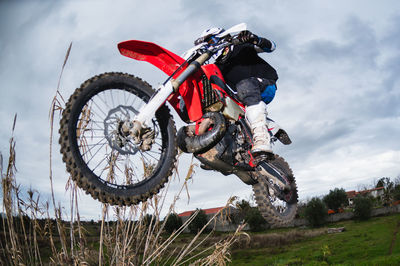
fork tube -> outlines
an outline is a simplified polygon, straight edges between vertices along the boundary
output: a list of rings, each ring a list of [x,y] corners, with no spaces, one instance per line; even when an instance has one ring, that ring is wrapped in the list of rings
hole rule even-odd
[[[192,74],[196,71],[211,57],[211,53],[207,52],[199,56],[195,61],[191,62],[187,68],[175,79],[172,82],[172,84],[174,88],[174,90],[177,90],[182,83]]]
[[[154,117],[155,113],[157,110],[166,100],[173,92],[174,90],[171,82],[167,82],[165,85],[160,86],[156,93],[153,96],[147,104],[142,107],[137,115],[134,119],[135,121],[139,121],[142,125],[147,126],[149,126],[152,118]]]

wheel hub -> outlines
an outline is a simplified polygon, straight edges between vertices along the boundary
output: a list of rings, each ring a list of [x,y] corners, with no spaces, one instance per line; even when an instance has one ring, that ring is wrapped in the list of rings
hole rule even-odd
[[[131,136],[123,132],[122,127],[124,123],[130,121],[138,112],[137,110],[130,106],[119,105],[109,111],[107,116],[104,120],[104,135],[112,149],[116,150],[120,153],[124,155],[129,154],[136,154],[139,149],[131,140]]]

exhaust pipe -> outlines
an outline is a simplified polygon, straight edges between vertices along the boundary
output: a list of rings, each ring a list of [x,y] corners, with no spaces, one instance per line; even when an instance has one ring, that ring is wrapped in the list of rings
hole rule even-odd
[[[226,132],[226,128],[225,119],[221,113],[217,112],[209,112],[204,114],[202,118],[204,119],[199,128],[199,135],[195,135],[195,126],[184,126],[178,131],[177,138],[178,147],[185,153],[203,153],[210,149],[222,139]]]

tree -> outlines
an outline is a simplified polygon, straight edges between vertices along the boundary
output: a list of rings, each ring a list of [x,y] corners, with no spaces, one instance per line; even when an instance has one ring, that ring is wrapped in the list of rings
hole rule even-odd
[[[241,200],[236,203],[236,206],[239,212],[238,216],[236,217],[235,218],[235,222],[238,223],[237,220],[240,220],[240,222],[244,220],[249,226],[251,231],[260,231],[264,229],[267,223],[259,211],[257,207],[252,207],[249,202],[245,200]]]
[[[361,195],[357,195],[354,200],[354,209],[353,211],[356,219],[361,220],[367,220],[371,217],[372,209],[372,204],[373,206],[372,200],[370,197]]]
[[[328,208],[333,210],[336,212],[338,212],[339,208],[343,206],[348,204],[348,200],[347,195],[344,189],[343,188],[339,189],[340,188],[335,188],[334,190],[330,190],[329,194],[326,195],[323,199],[323,200]]]
[[[381,177],[377,182],[376,187],[383,187],[383,191],[382,202],[384,206],[386,206],[390,205],[394,198],[395,190],[395,184],[391,181],[389,177]]]
[[[154,226],[156,222],[156,218],[155,216],[150,214],[146,214],[143,218],[143,222],[145,226],[146,224],[146,228],[147,227],[151,226],[149,225]]]
[[[207,216],[204,211],[200,209],[193,221],[188,225],[190,232],[195,234],[197,233],[207,224],[208,220]],[[196,213],[195,211],[191,216],[195,215]],[[196,211],[198,210],[197,208]]]
[[[400,184],[396,184],[393,190],[393,199],[397,201],[400,200]]]
[[[182,225],[182,220],[180,216],[179,216],[175,213],[171,213],[165,218],[167,219],[165,225],[165,230],[169,233],[173,233],[174,231],[179,229]]]
[[[257,207],[251,207],[248,211],[245,217],[245,221],[249,226],[251,231],[255,232],[262,231],[267,223],[259,211]]]
[[[310,224],[311,226],[316,227],[323,225],[325,223],[327,215],[327,208],[322,200],[319,198],[313,197],[307,204],[304,211],[304,215],[306,219]]]
[[[390,177],[384,177],[380,178],[377,182],[376,186],[375,186],[376,188],[383,187],[384,187],[384,189],[390,188],[393,187],[394,184],[393,183],[390,179]]]
[[[246,216],[249,211],[251,208],[250,202],[243,199],[241,201],[237,201],[235,205],[238,211],[234,218],[234,222],[237,224],[241,223],[246,220]]]

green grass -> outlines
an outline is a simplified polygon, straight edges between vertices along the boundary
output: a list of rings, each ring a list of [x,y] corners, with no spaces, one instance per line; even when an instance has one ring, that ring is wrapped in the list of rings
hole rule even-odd
[[[360,222],[350,221],[330,224],[326,227],[345,227],[346,231],[342,233],[330,234],[325,234],[317,237],[305,239],[295,243],[283,246],[269,247],[254,249],[247,249],[237,250],[232,252],[232,265],[339,265],[400,265],[400,231],[396,235],[396,240],[392,248],[392,254],[389,256],[389,252],[394,234],[400,221],[400,215],[394,215],[392,216],[373,218],[368,221]]]

